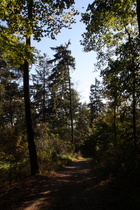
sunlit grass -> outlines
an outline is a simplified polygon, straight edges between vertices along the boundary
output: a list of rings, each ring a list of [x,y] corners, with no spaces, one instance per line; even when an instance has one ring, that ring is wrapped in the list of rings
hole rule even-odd
[[[12,184],[19,181],[24,179],[30,176],[30,166],[29,159],[27,158],[21,161],[17,162],[4,161],[0,161],[0,186],[6,185],[8,184]],[[77,153],[67,154],[51,154],[51,156],[48,155],[48,153],[44,154],[43,152],[43,156],[41,155],[39,155],[38,159],[40,171],[40,174],[50,174],[63,167],[67,165],[70,165],[73,160],[74,162],[77,158],[78,159],[82,157]]]
[[[4,161],[0,161],[0,183],[1,187],[3,185],[11,184],[23,179],[24,178],[28,177],[30,173],[30,171],[29,160],[27,159],[22,160],[24,161],[16,162]]]

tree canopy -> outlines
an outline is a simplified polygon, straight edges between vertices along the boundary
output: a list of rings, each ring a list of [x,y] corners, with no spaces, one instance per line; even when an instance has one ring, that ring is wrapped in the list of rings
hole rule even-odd
[[[0,29],[1,31],[1,35],[0,40],[2,44],[2,54],[4,58],[8,60],[12,59],[13,63],[16,58],[16,62],[21,64],[21,60],[23,62],[25,58],[31,62],[32,62],[33,54],[31,53],[33,49],[26,46],[25,39],[32,35],[34,40],[40,41],[43,36],[46,36],[54,39],[63,27],[69,27],[74,21],[73,16],[77,13],[72,6],[75,2],[73,0],[65,1],[51,1],[45,0],[41,1],[34,0],[36,1],[30,0],[23,1],[7,0],[9,1],[2,0],[0,6],[0,10],[2,11],[0,15],[1,21]],[[11,58],[14,57],[14,59]]]
[[[126,32],[132,32],[130,31],[136,32],[136,35],[138,35],[137,19],[136,12],[136,2],[133,0],[128,1],[122,0],[112,1],[114,0],[105,0],[107,1],[99,0],[95,0],[93,3],[88,5],[87,12],[82,14],[82,20],[86,25],[86,31],[83,35],[83,39],[81,42],[84,47],[85,51],[95,50],[98,51],[105,46],[112,47],[110,46],[115,46],[119,44],[125,39],[127,35]]]

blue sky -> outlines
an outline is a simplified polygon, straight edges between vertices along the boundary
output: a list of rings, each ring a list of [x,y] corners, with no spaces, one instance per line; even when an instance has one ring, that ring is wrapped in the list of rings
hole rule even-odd
[[[89,53],[83,51],[83,46],[80,45],[80,41],[82,38],[81,34],[86,31],[85,30],[85,26],[84,24],[80,22],[80,15],[76,17],[76,23],[72,25],[72,29],[62,29],[60,34],[57,35],[56,40],[52,40],[48,38],[43,38],[41,42],[37,43],[35,42],[31,43],[38,49],[41,50],[41,54],[45,53],[51,58],[53,57],[54,51],[51,50],[50,47],[54,47],[67,43],[70,39],[71,43],[71,44],[69,48],[72,52],[72,56],[75,57],[76,64],[76,68],[75,71],[71,72],[71,77],[74,84],[74,88],[78,91],[81,97],[81,101],[84,102],[89,102],[90,85],[94,83],[95,79],[98,75],[97,71],[95,74],[94,69],[94,65],[96,62],[96,53],[92,51],[93,52],[87,52]],[[88,4],[93,2],[93,0],[76,0],[75,3],[75,9],[79,11],[80,12],[84,12],[86,9]]]

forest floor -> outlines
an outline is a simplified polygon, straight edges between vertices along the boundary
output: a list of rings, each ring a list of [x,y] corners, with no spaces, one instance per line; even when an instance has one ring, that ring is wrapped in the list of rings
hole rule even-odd
[[[118,185],[111,178],[106,180],[101,177],[97,176],[91,159],[80,159],[75,161],[70,165],[54,173],[49,176],[38,176],[34,178],[30,178],[19,183],[11,186],[7,189],[0,189],[0,203],[0,210],[126,210],[138,210],[140,206],[139,188],[135,188],[134,190],[127,185],[123,184],[123,182]]]

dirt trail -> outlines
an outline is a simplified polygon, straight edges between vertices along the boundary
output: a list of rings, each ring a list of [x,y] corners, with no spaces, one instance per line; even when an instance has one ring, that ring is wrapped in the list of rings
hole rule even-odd
[[[21,183],[20,186],[15,186],[2,198],[1,205],[0,209],[5,210],[47,210],[79,210],[102,209],[98,200],[97,193],[95,196],[96,179],[92,170],[91,163],[91,159],[82,159],[75,161],[69,166],[67,166],[63,169],[54,174],[50,177],[42,176],[32,179],[26,180],[26,182]]]
[[[0,206],[0,210],[120,210],[131,209],[131,210],[138,209],[133,206],[135,205],[130,206],[129,202],[129,192],[126,197],[122,196],[123,200],[120,196],[126,194],[126,188],[124,192],[120,188],[116,190],[106,181],[102,181],[102,180],[95,176],[95,171],[93,170],[92,163],[91,159],[81,159],[74,162],[69,166],[68,166],[49,177],[47,176],[39,176],[35,178],[29,179],[18,185],[14,185],[7,193],[7,189],[5,196],[0,197],[2,198]]]
[[[82,159],[74,162],[69,166],[55,174],[55,176],[50,180],[50,184],[48,186],[44,186],[39,194],[37,199],[31,199],[31,201],[26,201],[28,202],[24,203],[26,207],[20,209],[29,210],[40,210],[44,209],[55,210],[79,210],[94,209],[95,204],[96,202],[96,209],[98,209],[97,206],[96,199],[95,201],[93,196],[92,198],[91,189],[93,184],[94,186],[94,176],[91,169],[91,161],[90,159],[84,160],[86,159]],[[92,204],[92,208],[90,208],[91,206]]]

